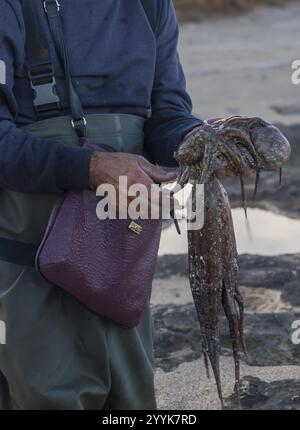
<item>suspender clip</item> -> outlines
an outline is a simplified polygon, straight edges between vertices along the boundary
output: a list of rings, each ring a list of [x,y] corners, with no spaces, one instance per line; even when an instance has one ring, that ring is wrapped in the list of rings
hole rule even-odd
[[[86,118],[84,117],[77,119],[71,119],[71,124],[74,129],[80,137],[86,137],[87,133],[86,127],[87,123]]]
[[[55,3],[56,5],[57,11],[60,11],[60,4],[58,0],[45,0],[44,3],[44,9],[47,14],[48,12],[48,4],[51,3],[51,4]]]
[[[56,92],[56,82],[53,70],[51,64],[45,64],[41,67],[35,68],[31,68],[28,73],[32,88],[34,92],[34,96],[33,103],[38,115],[45,115],[50,113],[50,116],[57,114],[59,110],[59,98]]]

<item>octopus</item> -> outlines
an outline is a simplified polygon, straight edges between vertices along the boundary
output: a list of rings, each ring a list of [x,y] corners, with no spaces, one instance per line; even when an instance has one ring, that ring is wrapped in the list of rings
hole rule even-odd
[[[207,375],[210,376],[210,365],[214,375],[222,408],[224,408],[220,369],[220,315],[223,309],[228,322],[235,368],[235,385],[234,390],[239,408],[240,406],[240,359],[241,353],[248,355],[243,333],[244,311],[244,302],[238,287],[238,255],[230,205],[227,193],[217,174],[220,169],[228,168],[239,178],[241,185],[242,204],[247,215],[244,181],[244,172],[249,168],[255,172],[254,201],[256,196],[261,170],[279,171],[281,176],[282,167],[288,161],[291,151],[290,144],[277,127],[258,118],[240,117],[236,116],[225,119],[206,120],[197,131],[188,135],[175,154],[179,166],[178,183],[183,187],[188,183],[192,183],[192,205],[195,209],[196,191],[196,184],[204,184],[204,228],[188,231],[189,280],[200,326],[202,347]]]

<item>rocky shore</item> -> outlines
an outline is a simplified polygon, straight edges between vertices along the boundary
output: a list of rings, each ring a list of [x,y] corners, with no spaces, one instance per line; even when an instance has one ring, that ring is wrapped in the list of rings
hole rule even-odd
[[[243,370],[242,405],[248,409],[289,409],[300,408],[300,391],[298,392],[300,381],[300,346],[292,343],[292,323],[300,318],[300,254],[274,257],[267,257],[252,255],[241,255],[239,261],[240,268],[239,283],[246,303],[245,334],[248,351],[248,359],[242,356]],[[191,296],[187,277],[188,269],[186,255],[160,257],[158,263],[152,301],[155,324],[155,343],[158,389],[158,394],[162,407],[174,403],[172,396],[173,385],[178,382],[178,378],[182,378],[181,382],[185,395],[180,404],[183,409],[193,407],[199,409],[205,408],[206,397],[213,401],[214,408],[218,408],[218,404],[214,384],[205,380],[205,370],[201,359],[201,347],[199,326]],[[227,321],[221,317],[221,341],[222,363],[225,392],[228,396],[228,407],[233,407],[231,397],[234,379],[232,355]],[[190,386],[187,382],[192,373],[199,379],[197,403],[195,399],[194,386]],[[164,386],[163,381],[168,381],[168,386]]]

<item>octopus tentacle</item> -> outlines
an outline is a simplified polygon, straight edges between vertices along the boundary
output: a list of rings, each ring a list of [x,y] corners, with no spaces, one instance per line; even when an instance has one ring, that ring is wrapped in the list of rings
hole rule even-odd
[[[279,171],[279,187],[283,186],[282,185],[282,167]]]
[[[218,394],[223,408],[224,408],[224,401],[222,392],[222,388],[220,370],[220,362],[219,339],[219,327],[212,325],[208,314],[209,304],[210,303],[206,302],[206,313],[204,310],[204,296],[207,296],[206,287],[202,285],[198,278],[196,279],[195,286],[192,290],[192,293],[199,321],[203,340],[202,343],[204,356],[204,360],[206,371],[209,377],[209,371],[208,360],[209,360],[216,382]]]
[[[240,318],[239,313],[236,308],[236,304],[228,294],[228,289],[224,285],[223,294],[223,308],[229,324],[230,338],[231,338],[233,353],[235,368],[235,391],[237,398],[238,403],[240,406],[240,365],[239,348],[238,341],[240,334]]]
[[[241,195],[242,203],[245,213],[246,219],[247,217],[247,206],[245,188],[243,174],[244,167],[244,163],[241,157],[238,153],[233,151],[229,146],[230,145],[227,145],[222,148],[222,155],[228,160],[229,164],[233,164],[233,170],[237,172],[239,174],[241,189]]]
[[[196,284],[197,278],[197,267],[195,251],[196,249],[193,235],[189,234],[188,238],[189,244],[189,270],[190,276],[189,276],[192,294],[196,294],[197,288]],[[208,356],[208,350],[207,341],[203,326],[203,320],[202,322],[199,312],[198,317],[200,325],[200,329],[202,338],[202,349],[204,357],[204,363],[208,379],[210,379],[209,365]],[[197,311],[198,309],[198,300],[199,299],[195,298],[195,305]],[[194,204],[195,192],[195,188],[194,186],[192,191],[193,197],[193,202]]]
[[[214,166],[213,165],[217,152],[218,148],[217,148],[213,145],[206,145],[202,164],[202,170],[200,178],[200,183],[203,183],[212,175]]]
[[[179,173],[177,181],[180,186],[183,187],[189,182],[190,177],[190,173],[191,167],[189,166],[184,168],[182,167],[181,166]]]
[[[245,356],[248,357],[248,353],[246,343],[244,337],[244,302],[242,297],[238,289],[236,287],[235,294],[235,298],[237,305],[238,303],[239,311],[239,332],[240,344],[242,348],[242,350]]]
[[[258,169],[256,170],[256,174],[255,185],[253,195],[253,202],[257,201],[256,200],[258,188],[259,183],[260,179],[260,169]]]
[[[221,136],[225,139],[230,139],[235,141],[237,145],[240,145],[246,149],[249,153],[253,159],[256,164],[258,164],[259,160],[259,158],[256,150],[250,138],[244,131],[235,129],[225,129],[221,131]]]
[[[246,219],[248,219],[248,211],[246,198],[245,187],[244,178],[242,174],[239,175],[239,176],[241,188],[241,195],[243,207]]]
[[[236,126],[240,128],[243,127],[249,129],[260,126],[266,126],[267,124],[265,121],[258,117],[249,117],[233,116],[223,120],[223,127],[227,127],[227,128],[231,127]]]
[[[209,364],[208,352],[206,343],[204,343],[202,344],[202,348],[204,359],[204,363],[206,371],[207,378],[210,379],[210,375]]]

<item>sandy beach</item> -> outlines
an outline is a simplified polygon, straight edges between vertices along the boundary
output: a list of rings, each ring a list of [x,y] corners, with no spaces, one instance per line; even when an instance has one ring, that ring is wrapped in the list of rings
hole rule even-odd
[[[292,3],[283,8],[271,7],[259,7],[248,13],[232,17],[195,23],[188,23],[181,26],[180,53],[186,74],[189,91],[193,100],[195,113],[202,118],[208,118],[232,115],[260,116],[269,121],[287,124],[299,123],[300,110],[299,93],[300,89],[291,83],[292,70],[291,66],[293,61],[299,58],[299,47],[300,29],[299,25],[300,3]]]
[[[158,394],[158,404],[160,409],[191,410],[220,410],[220,406],[214,382],[207,379],[204,365],[202,360],[198,360],[190,363],[183,363],[175,370],[168,373],[158,370],[156,374],[156,383]],[[272,383],[276,381],[292,381],[296,379],[300,380],[300,370],[299,366],[261,367],[256,367],[248,366],[243,364],[241,370],[242,374],[263,380],[268,383]],[[230,358],[223,357],[221,361],[221,369],[223,376],[223,388],[224,396],[228,398],[232,395],[233,391],[234,376],[233,363]]]

